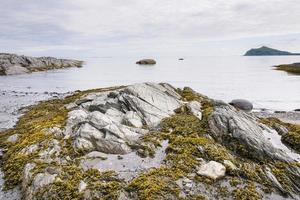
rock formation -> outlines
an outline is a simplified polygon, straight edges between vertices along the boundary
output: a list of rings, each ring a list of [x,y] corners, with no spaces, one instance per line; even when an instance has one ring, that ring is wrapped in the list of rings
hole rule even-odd
[[[143,65],[155,65],[156,63],[157,62],[153,59],[144,59],[137,61],[136,64]]]
[[[80,67],[84,64],[83,63],[82,61],[66,59],[58,59],[51,57],[40,57],[36,58],[36,57],[21,56],[14,54],[0,53],[0,75],[12,75],[21,74],[39,71],[43,71],[55,69],[74,67]]]
[[[50,100],[31,107],[20,119],[16,127],[1,133],[0,146],[3,150],[2,164],[5,177],[5,188],[21,187],[24,199],[192,199],[281,199],[285,198],[300,199],[300,156],[297,152],[297,145],[289,145],[291,141],[299,136],[299,129],[293,126],[277,125],[267,119],[261,119],[221,101],[214,100],[195,92],[189,88],[177,89],[168,84],[143,83],[124,87],[107,88],[78,92],[65,98]]]
[[[284,64],[276,66],[275,67],[276,70],[279,70],[284,71],[291,74],[300,75],[300,63],[295,63],[291,64]]]

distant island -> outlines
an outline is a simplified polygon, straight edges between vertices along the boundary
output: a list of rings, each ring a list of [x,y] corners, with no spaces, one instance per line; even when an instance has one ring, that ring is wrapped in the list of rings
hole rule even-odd
[[[285,51],[282,51],[275,49],[264,46],[262,46],[262,47],[254,49],[252,49],[246,52],[244,56],[287,56],[300,55],[300,53],[293,53]]]

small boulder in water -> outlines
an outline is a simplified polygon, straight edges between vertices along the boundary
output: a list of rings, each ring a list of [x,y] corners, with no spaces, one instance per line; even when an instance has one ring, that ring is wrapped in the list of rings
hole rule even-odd
[[[144,59],[137,61],[136,64],[143,65],[152,65],[156,64],[156,61],[153,59]]]
[[[248,112],[252,110],[253,109],[253,105],[250,101],[242,99],[234,99],[236,100],[232,100],[229,104],[235,107],[236,108],[237,108],[244,111],[248,111]]]

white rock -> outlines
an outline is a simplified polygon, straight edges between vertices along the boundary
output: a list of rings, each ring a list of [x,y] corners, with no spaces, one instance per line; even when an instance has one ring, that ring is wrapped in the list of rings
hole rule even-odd
[[[40,173],[38,173],[35,177],[33,183],[33,187],[36,189],[38,189],[42,187],[50,184],[54,182],[57,175],[57,174]]]
[[[144,127],[143,126],[142,119],[140,117],[136,112],[132,111],[128,111],[124,117],[123,120],[123,124],[125,125],[132,126],[138,128]]]
[[[236,165],[234,165],[231,161],[227,160],[224,160],[223,163],[225,166],[231,170],[236,170],[237,169]]]
[[[32,144],[34,145],[31,145],[27,147],[25,147],[24,150],[23,148],[21,152],[24,154],[31,154],[37,151],[39,148],[37,144]]]
[[[23,173],[22,183],[24,187],[25,186],[26,187],[28,183],[31,178],[32,175],[31,170],[35,168],[36,166],[36,164],[34,163],[27,163],[24,168]]]
[[[213,161],[211,161],[205,164],[201,165],[197,173],[199,175],[205,176],[215,180],[216,179],[221,178],[225,176],[226,169],[225,166],[220,163]]]
[[[194,115],[199,119],[202,120],[201,104],[197,101],[190,101],[192,102],[188,102],[186,106],[190,112]]]
[[[9,136],[7,139],[8,142],[12,142],[13,143],[17,142],[17,141],[19,138],[19,134],[16,134]]]
[[[68,118],[66,128],[65,135],[71,135],[73,131],[73,127],[77,125],[78,125],[78,123],[85,121],[88,115],[86,111],[82,110],[74,110],[68,113]]]
[[[107,154],[97,151],[93,151],[84,156],[87,158],[91,159],[96,158],[100,158],[104,160],[107,159]]]
[[[85,190],[87,186],[87,184],[83,181],[81,180],[79,184],[78,190],[80,191],[78,192],[81,192]]]

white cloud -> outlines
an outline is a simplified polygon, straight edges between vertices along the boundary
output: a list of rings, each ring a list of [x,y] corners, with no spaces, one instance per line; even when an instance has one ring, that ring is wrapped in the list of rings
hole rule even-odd
[[[143,46],[151,44],[156,45],[172,43],[172,44],[193,43],[204,41],[218,40],[275,35],[284,35],[296,33],[300,33],[300,5],[298,0],[213,0],[163,0],[99,0],[66,0],[62,1],[56,0],[51,0],[38,1],[30,0],[21,3],[17,0],[1,1],[0,16],[0,44],[10,45],[6,41],[16,41],[14,45],[18,44],[30,45],[21,48],[27,48],[31,45],[34,50],[40,45],[53,47],[60,46],[63,50],[67,46],[82,46],[82,48],[103,47],[116,47],[124,45]]]

